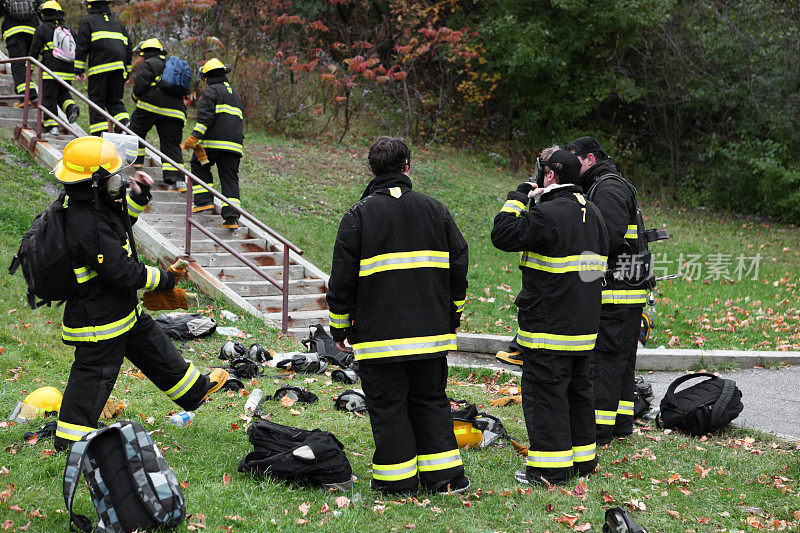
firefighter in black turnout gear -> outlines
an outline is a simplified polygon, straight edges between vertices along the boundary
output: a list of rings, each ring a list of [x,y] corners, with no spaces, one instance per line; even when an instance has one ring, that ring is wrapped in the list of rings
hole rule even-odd
[[[0,5],[0,16],[5,17],[0,27],[6,46],[9,58],[23,57],[28,55],[36,28],[39,24],[37,17],[37,7],[40,0],[33,0],[29,3],[33,8],[29,13],[14,15],[4,0]],[[23,95],[25,90],[26,64],[24,61],[11,63],[11,70],[16,94]],[[37,99],[38,88],[36,83],[31,79],[30,86],[30,101]]]
[[[373,489],[388,493],[417,493],[419,482],[427,490],[440,493],[461,492],[469,487],[453,430],[449,401],[445,392],[447,376],[446,351],[456,349],[456,333],[466,297],[468,260],[467,245],[447,208],[435,199],[415,191],[408,176],[411,152],[401,139],[382,137],[369,149],[369,166],[374,175],[359,201],[345,214],[340,224],[334,248],[332,270],[327,298],[331,332],[340,349],[351,350],[344,345],[345,338],[351,342],[366,397],[375,444],[372,484]]]
[[[183,155],[180,147],[183,129],[186,118],[186,107],[182,96],[171,94],[159,87],[158,82],[166,64],[166,52],[159,40],[154,38],[143,41],[135,50],[143,59],[137,70],[133,85],[133,99],[137,103],[131,119],[130,129],[143,139],[154,125],[159,137],[161,151],[167,156],[179,163],[183,164]],[[187,189],[181,172],[171,164],[163,160],[162,165],[162,174],[164,182],[170,187],[183,192]],[[145,154],[145,148],[140,146],[136,164],[142,166]]]
[[[131,71],[132,49],[126,28],[110,10],[109,0],[87,0],[88,14],[80,23],[78,33],[75,66],[75,73],[82,78],[84,74],[88,77],[88,96],[98,106],[106,111],[122,124],[129,125],[130,117],[122,101],[124,94],[124,84]],[[99,113],[90,108],[89,115],[90,121],[89,130],[92,135],[99,135],[108,128],[108,121]]]
[[[206,81],[207,85],[198,104],[197,123],[191,134],[182,144],[182,149],[196,149],[190,162],[192,173],[207,183],[212,184],[211,166],[216,164],[218,171],[222,194],[226,196],[230,202],[240,205],[238,169],[243,152],[243,104],[239,95],[231,86],[226,75],[230,70],[216,57],[205,62],[201,69],[201,77]],[[201,186],[193,185],[193,212],[200,212],[213,209],[213,196]],[[222,227],[233,229],[238,227],[238,212],[224,202],[221,211],[223,222]],[[203,154],[203,150],[196,150],[198,146],[204,149],[208,161],[201,161],[197,153]]]
[[[578,182],[601,211],[608,231],[609,258],[605,284],[602,293],[602,311],[597,343],[593,356],[592,372],[594,385],[598,445],[609,444],[613,437],[631,435],[633,426],[636,352],[642,317],[642,310],[647,300],[647,289],[630,287],[624,279],[637,245],[637,202],[634,186],[622,178],[612,159],[604,153],[598,141],[592,137],[582,137],[566,145],[581,161],[581,174]]]
[[[64,26],[65,15],[59,3],[55,0],[49,0],[40,5],[40,14],[42,21],[34,34],[29,53],[32,57],[37,58],[42,54],[42,63],[63,80],[70,84],[75,78],[74,67],[73,63],[54,57],[54,33],[59,26],[68,30],[72,34],[73,40],[76,36],[74,32]],[[74,123],[79,115],[79,108],[72,98],[69,90],[54,80],[50,74],[43,72],[42,105],[57,116],[59,106],[68,118],[69,123]],[[50,134],[58,134],[58,124],[53,118],[43,117],[43,127],[51,129]]]
[[[607,260],[607,233],[599,210],[585,198],[580,187],[575,184],[581,164],[570,152],[554,147],[543,152],[540,181],[544,188],[527,181],[508,194],[507,201],[495,218],[491,236],[494,246],[503,251],[521,252],[522,289],[516,300],[519,327],[516,340],[523,350],[522,403],[530,443],[526,470],[515,473],[517,481],[562,484],[575,475],[584,475],[593,471],[597,463],[596,454],[593,396],[590,378],[590,357],[595,344],[599,320],[601,283]],[[528,198],[539,195],[540,202],[526,210]]]
[[[227,372],[218,368],[209,375],[202,375],[193,364],[187,363],[164,333],[142,309],[137,297],[137,289],[173,290],[177,276],[186,275],[184,271],[146,266],[137,261],[131,226],[150,199],[149,185],[153,180],[144,173],[137,173],[125,202],[118,201],[126,189],[113,186],[119,182],[118,172],[123,163],[112,143],[97,137],[88,136],[73,140],[64,148],[63,157],[54,170],[54,175],[66,188],[66,244],[78,284],[78,294],[66,302],[62,328],[62,342],[75,347],[74,361],[64,393],[55,436],[55,448],[61,451],[94,429],[119,373],[124,357],[138,367],[154,384],[184,410],[193,410],[199,407],[207,396],[222,387],[227,378]]]

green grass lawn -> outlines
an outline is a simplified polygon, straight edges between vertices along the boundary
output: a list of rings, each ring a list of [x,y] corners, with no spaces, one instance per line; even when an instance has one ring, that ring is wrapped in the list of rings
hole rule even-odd
[[[523,463],[510,446],[470,450],[461,453],[473,486],[468,493],[457,497],[422,495],[415,499],[385,499],[369,489],[372,442],[368,420],[333,410],[332,400],[344,387],[331,382],[330,376],[282,375],[270,368],[259,380],[246,382],[247,392],[258,386],[270,395],[284,382],[306,387],[318,394],[320,402],[304,407],[267,404],[264,415],[279,423],[333,431],[344,444],[358,481],[346,501],[321,491],[259,480],[237,473],[238,462],[251,448],[245,436],[244,395],[220,392],[198,411],[194,423],[184,428],[171,427],[166,419],[177,408],[150,383],[135,376],[136,370],[126,361],[112,395],[130,403],[122,417],[139,421],[152,434],[184,487],[190,519],[177,530],[261,531],[270,529],[328,531],[545,531],[600,530],[605,507],[626,505],[649,531],[739,531],[761,525],[795,531],[800,519],[798,447],[761,433],[733,429],[704,441],[645,427],[630,438],[599,451],[600,469],[586,484],[548,490],[517,485],[512,475]],[[245,160],[244,201],[275,227],[287,233],[320,267],[329,268],[330,245],[341,213],[356,199],[366,179],[362,164],[364,148],[328,148],[263,139],[249,139],[264,158]],[[487,239],[491,217],[516,179],[478,158],[463,153],[416,150],[414,175],[417,188],[439,197],[449,205],[471,244],[473,266],[469,330],[504,332],[494,321],[512,322],[511,293],[497,287],[502,283],[518,286],[513,257],[494,251]],[[20,273],[0,284],[0,375],[0,414],[4,415],[31,390],[47,384],[64,389],[73,351],[59,341],[61,308],[28,309],[24,305],[24,282]],[[0,426],[0,527],[12,531],[63,531],[68,528],[61,490],[64,456],[52,453],[52,441],[27,442],[22,434],[42,425],[38,422]],[[7,265],[34,213],[43,209],[50,201],[40,188],[50,177],[38,170],[24,153],[0,141],[0,256]],[[502,386],[519,386],[517,377],[453,369],[448,387],[452,397],[469,399],[503,420],[512,435],[527,443],[520,405],[498,408],[487,405]],[[664,290],[671,301],[660,308],[670,315],[672,333],[681,337],[686,317],[696,318],[697,308],[726,309],[725,298],[737,298],[731,284],[680,283]],[[225,325],[236,325],[247,333],[246,345],[256,341],[277,352],[297,349],[300,345],[247,316],[233,323],[218,318],[224,303],[206,298],[203,309]],[[651,206],[650,211],[686,233],[696,224],[696,249],[711,249],[702,239],[701,228],[719,228],[695,214]],[[779,235],[789,235],[788,228],[739,228],[745,222],[729,220],[719,226],[729,233],[708,240],[730,248],[736,233],[758,233],[779,252]],[[220,363],[216,356],[224,338],[218,336],[177,345],[201,369]],[[787,291],[761,282],[746,284],[764,308],[778,309],[773,294]],[[76,511],[94,517],[87,489],[81,488]],[[788,268],[794,254],[782,254],[772,266],[774,274]],[[497,298],[494,303],[476,301],[477,296]]]

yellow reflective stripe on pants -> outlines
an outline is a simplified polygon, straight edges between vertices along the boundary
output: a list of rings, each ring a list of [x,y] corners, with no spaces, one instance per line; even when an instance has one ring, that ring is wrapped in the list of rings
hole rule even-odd
[[[232,203],[240,207],[241,206],[241,202],[239,198],[238,198],[231,197],[227,199]],[[222,201],[221,203],[221,207],[224,207],[230,205],[228,202]]]
[[[146,282],[143,288],[145,290],[151,290],[156,288],[159,284],[161,280],[161,272],[159,268],[154,267],[150,266],[146,266]]]
[[[463,312],[463,311],[465,304],[465,300],[460,300],[456,301],[453,301],[453,305],[454,304],[456,308],[456,312]]]
[[[204,186],[200,185],[194,185],[193,184],[192,189],[193,194],[198,194],[208,192],[208,191]]]
[[[638,229],[636,224],[632,224],[634,225],[628,225],[627,228],[625,235],[624,233],[624,238],[627,239],[637,239],[638,235]]]
[[[625,415],[634,416],[634,402],[630,401],[624,401],[620,400],[618,405],[617,414],[621,415]]]
[[[359,277],[365,277],[380,272],[391,270],[419,268],[440,268],[449,269],[449,252],[445,251],[425,250],[416,250],[418,251],[400,252],[396,252],[383,254],[360,260]]]
[[[525,206],[522,202],[515,200],[507,200],[499,212],[506,212],[514,214],[519,217],[524,210]]]
[[[243,119],[242,109],[231,105],[223,104],[217,104],[215,108],[215,113],[223,113],[230,114],[236,116],[241,119]]]
[[[563,451],[537,451],[529,450],[528,453],[526,463],[528,467],[541,468],[561,468],[573,466],[573,458],[572,449]]]
[[[66,113],[68,110],[70,106],[75,105],[75,101],[71,99],[68,99],[63,102],[62,102],[61,106],[62,110]]]
[[[646,289],[626,290],[616,290],[610,289],[602,291],[602,304],[614,304],[619,305],[626,304],[633,305],[646,303],[648,291]]]
[[[86,73],[89,76],[100,74],[117,70],[125,70],[125,64],[121,61],[112,62],[90,67]]]
[[[84,70],[86,66],[86,64],[85,60],[77,60],[77,58],[74,62],[74,68],[80,70]]]
[[[3,37],[5,41],[10,37],[22,33],[33,35],[35,32],[35,28],[31,26],[21,25],[7,29],[3,33]]]
[[[19,93],[24,93],[24,92],[26,85],[24,82],[19,84],[16,87],[16,91],[19,95]],[[30,85],[30,89],[36,91],[38,91],[38,85],[35,83],[31,82]]]
[[[130,119],[130,115],[127,111],[123,111],[113,116],[113,118],[117,120],[117,121],[128,120]],[[135,153],[131,155],[136,155],[136,153]]]
[[[160,107],[140,100],[137,102],[136,107],[149,112],[160,115],[185,121],[186,117],[185,113],[182,110]]]
[[[341,329],[350,327],[351,323],[349,314],[336,314],[329,310],[329,323],[330,327],[335,328]]]
[[[120,336],[130,330],[137,323],[138,315],[141,311],[141,307],[137,306],[133,311],[126,316],[116,321],[104,325],[80,327],[70,327],[62,325],[62,337],[64,341],[83,342],[96,342],[106,340]]]
[[[614,425],[616,418],[616,411],[611,411],[595,410],[595,421],[597,425]]]
[[[120,32],[104,31],[94,31],[91,35],[91,40],[92,42],[103,39],[111,39],[123,41],[122,42],[127,45],[128,43],[128,37]]]
[[[68,423],[58,419],[57,423],[55,436],[67,440],[74,441],[78,441],[86,435],[96,430],[94,428]]]
[[[592,253],[587,253],[576,255],[557,257],[547,256],[532,252],[524,251],[521,256],[520,265],[533,269],[553,273],[559,273],[589,271],[605,272],[607,264],[607,257]]]
[[[577,463],[578,462],[586,462],[594,460],[596,457],[596,445],[597,444],[593,443],[589,445],[580,446],[576,446],[572,448],[573,461]]]
[[[200,373],[193,364],[190,364],[185,374],[177,384],[164,392],[168,397],[174,401],[181,397],[193,386],[200,377]]]
[[[203,139],[200,144],[205,148],[229,151],[235,152],[243,155],[243,148],[242,144],[229,141],[213,140]]]
[[[171,164],[170,163],[162,162],[162,171],[179,171],[179,169]]]
[[[456,334],[444,334],[432,336],[404,338],[358,343],[352,345],[356,360],[372,359],[439,352],[443,351],[456,350]]]
[[[197,123],[193,130],[196,131],[201,135],[205,134],[207,130],[207,125]]]
[[[132,199],[129,194],[127,198],[127,203],[128,213],[131,217],[136,218],[140,215],[145,208],[146,204],[140,204],[136,202]]]
[[[377,480],[386,481],[397,481],[411,478],[417,474],[417,456],[407,461],[401,463],[385,465],[381,465],[373,463],[373,478]]]
[[[517,337],[517,342],[523,346],[532,349],[545,349],[559,351],[588,351],[593,349],[595,345],[597,334],[579,335],[566,335],[537,332],[529,332],[522,330],[518,330]]]
[[[92,270],[87,266],[83,266],[78,268],[73,268],[76,278],[77,282],[80,284],[84,283],[97,276],[97,273]]]
[[[75,73],[69,73],[54,71],[54,74],[60,78],[65,81],[70,81],[70,82],[75,80]],[[55,78],[47,73],[43,73],[43,79],[47,80],[47,78],[51,80]]]
[[[463,465],[458,448],[453,450],[432,454],[420,454],[417,459],[418,469],[421,472],[427,472],[439,470],[443,470]]]
[[[107,121],[103,121],[103,122],[92,123],[89,127],[90,133],[95,133],[105,131],[107,131],[108,127],[108,123]]]

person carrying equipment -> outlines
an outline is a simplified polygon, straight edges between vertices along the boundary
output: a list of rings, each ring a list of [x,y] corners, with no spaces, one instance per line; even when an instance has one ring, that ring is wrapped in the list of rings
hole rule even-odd
[[[144,41],[136,47],[135,52],[144,59],[137,69],[133,84],[132,96],[136,104],[131,120],[130,128],[137,135],[145,139],[150,129],[155,127],[159,137],[161,151],[176,162],[183,164],[183,157],[180,146],[183,129],[186,118],[186,108],[182,95],[170,93],[158,85],[166,63],[166,52],[159,40],[152,38]],[[162,160],[162,177],[168,187],[182,192],[186,192],[186,184],[182,173],[170,163]],[[145,148],[141,145],[135,165],[142,166],[145,154]]]
[[[641,326],[643,308],[647,300],[647,288],[631,289],[622,278],[630,267],[637,240],[637,203],[635,191],[621,176],[613,160],[604,153],[596,138],[582,137],[565,146],[581,161],[580,177],[577,182],[600,210],[608,231],[608,269],[602,293],[602,308],[597,343],[593,354],[592,373],[594,385],[598,445],[609,444],[613,438],[631,435],[633,428],[636,353]]]
[[[574,184],[580,169],[579,160],[570,152],[553,147],[544,151],[538,163],[540,170],[538,183],[525,182],[507,194],[507,201],[495,217],[491,237],[494,247],[507,252],[521,252],[522,289],[516,299],[519,327],[515,340],[523,348],[522,400],[524,417],[530,441],[526,470],[516,472],[515,477],[519,482],[562,484],[575,475],[588,475],[596,465],[593,393],[590,378],[590,356],[594,347],[599,322],[601,285],[607,257],[607,233],[599,210],[583,196],[581,188]],[[540,202],[526,210],[528,199],[539,196]]]
[[[124,165],[115,144],[104,138],[88,136],[72,140],[66,147],[53,173],[65,189],[65,240],[78,284],[78,293],[65,303],[61,338],[64,343],[75,347],[75,354],[60,410],[54,444],[57,450],[63,450],[96,428],[98,419],[108,399],[125,357],[137,367],[176,404],[188,412],[197,409],[209,395],[223,386],[229,374],[220,368],[207,375],[202,375],[194,365],[185,361],[173,344],[151,318],[141,310],[136,291],[142,289],[178,293],[175,280],[186,276],[185,269],[164,269],[143,265],[137,259],[131,226],[150,199],[151,178],[143,172],[135,173],[126,199],[124,181],[118,174]],[[131,161],[136,154],[133,140]]]
[[[54,38],[57,32],[63,40],[62,33],[67,32],[67,41],[71,36],[71,44],[75,43],[75,33],[64,25],[65,15],[59,3],[55,0],[48,0],[39,7],[40,15],[42,22],[34,33],[30,48],[29,55],[37,59],[42,54],[42,63],[68,84],[75,80],[74,64],[68,61],[68,55],[60,48],[56,49]],[[71,124],[79,117],[79,108],[72,98],[69,90],[53,79],[49,73],[43,72],[42,106],[57,115],[59,106],[63,111]],[[43,127],[49,129],[49,134],[59,134],[59,129],[56,120],[44,116]]]
[[[126,127],[130,122],[130,117],[122,100],[124,93],[124,84],[131,71],[132,51],[126,27],[110,12],[109,0],[86,0],[88,14],[79,24],[75,64],[75,72],[81,81],[88,76],[88,97],[99,107],[106,111]],[[89,114],[89,133],[98,136],[108,129],[108,121],[99,113],[90,107]]]
[[[468,247],[448,209],[435,199],[412,190],[412,183],[408,176],[411,152],[402,139],[380,137],[369,150],[369,166],[374,175],[359,201],[342,218],[334,247],[332,269],[327,298],[332,336],[341,351],[352,351],[344,345],[345,338],[351,342],[368,405],[375,444],[372,489],[387,493],[416,494],[420,482],[426,490],[442,494],[464,492],[469,486],[453,431],[448,397],[445,392],[447,380],[447,350],[456,350],[456,331],[459,326],[467,290]]]
[[[216,57],[205,62],[201,69],[201,77],[207,84],[199,102],[197,116],[197,123],[191,134],[182,144],[182,149],[189,150],[202,147],[207,155],[207,164],[201,161],[196,150],[190,162],[192,173],[210,185],[214,182],[210,167],[216,164],[218,171],[222,194],[226,196],[230,202],[240,206],[238,169],[243,152],[243,104],[239,95],[231,86],[226,75],[230,70]],[[213,195],[196,183],[193,187],[193,213],[201,212],[213,209]],[[227,203],[223,203],[221,213],[223,220],[222,228],[238,229],[238,212]]]
[[[4,19],[1,27],[3,38],[5,42],[9,58],[23,57],[28,55],[36,28],[39,24],[37,13],[38,0],[16,1],[0,1],[0,14]],[[16,94],[23,95],[25,91],[26,63],[24,61],[11,63],[11,70]],[[31,80],[29,98],[31,102],[38,98],[38,85]],[[21,105],[22,100],[17,106]]]

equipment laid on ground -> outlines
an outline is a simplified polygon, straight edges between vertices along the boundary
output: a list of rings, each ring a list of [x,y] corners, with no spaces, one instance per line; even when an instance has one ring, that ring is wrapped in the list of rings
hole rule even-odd
[[[195,417],[195,413],[193,412],[181,411],[183,412],[176,413],[170,416],[168,420],[168,424],[178,427],[183,427],[189,425],[193,421]]]
[[[353,486],[352,468],[343,450],[344,447],[332,433],[316,429],[310,431],[274,423],[269,421],[258,420],[247,429],[250,443],[254,445],[254,451],[247,454],[242,460],[238,468],[239,472],[247,472],[257,476],[265,476],[306,485],[320,486],[330,490],[351,490]]]
[[[172,312],[158,315],[155,319],[156,324],[172,339],[189,340],[209,336],[215,331],[217,324],[212,318],[198,313]]]
[[[273,400],[279,401],[286,397],[290,398],[298,402],[305,403],[313,403],[318,400],[318,396],[312,392],[306,389],[291,385],[284,385],[277,390],[272,397]]]
[[[336,369],[331,372],[331,377],[334,382],[339,382],[347,384],[356,384],[359,380],[359,376],[357,372],[357,364],[354,363],[351,367],[344,369]]]
[[[502,439],[508,440],[516,450],[527,454],[527,447],[520,444],[508,434],[500,419],[484,412],[479,412],[476,405],[469,402],[450,399],[451,402],[463,405],[461,409],[452,411],[454,432],[459,448],[470,448],[479,447],[484,448],[497,443]]]
[[[354,355],[343,352],[337,348],[334,340],[325,330],[321,324],[317,324],[309,327],[309,337],[301,341],[308,351],[317,353],[322,361],[334,364],[342,368],[348,368],[354,363]]]
[[[70,514],[70,526],[86,532],[98,530],[113,532],[122,532],[178,526],[185,518],[185,500],[177,479],[150,436],[138,423],[131,421],[119,421],[109,426],[89,433],[71,446],[64,474],[63,493],[67,509]],[[93,504],[100,518],[99,523],[94,528],[90,519],[73,511],[73,500],[82,472],[89,487]]]
[[[334,399],[334,406],[337,410],[361,413],[368,412],[367,400],[364,392],[360,389],[349,389],[340,393],[338,397]]]
[[[263,391],[259,388],[254,388],[250,393],[246,402],[245,401],[244,409],[246,414],[253,414],[260,403],[263,397]]]
[[[47,416],[51,414],[58,414],[63,397],[59,390],[51,386],[45,386],[37,389],[28,394],[22,402],[18,402],[10,414],[8,419],[12,421],[24,421]]]
[[[230,361],[229,369],[236,378],[243,379],[251,379],[263,375],[264,371],[264,367],[258,363],[246,357],[239,357]]]
[[[249,357],[260,363],[263,363],[272,360],[272,353],[257,343],[255,343],[250,346],[248,353]]]
[[[619,507],[614,507],[606,510],[605,519],[602,530],[603,533],[648,533],[646,529],[636,523],[630,514],[626,509]]]
[[[276,365],[279,368],[293,372],[297,372],[315,374],[323,374],[328,366],[328,362],[321,359],[317,353],[312,352],[310,353],[301,353],[293,354],[290,358],[279,361]]]
[[[643,376],[636,376],[634,382],[635,386],[634,391],[634,419],[639,419],[646,415],[655,402],[655,398],[653,393],[652,384],[644,380]]]
[[[222,346],[220,350],[219,359],[226,360],[242,357],[246,357],[248,355],[248,351],[243,343],[236,341],[226,341]]]
[[[670,429],[676,429],[694,436],[700,436],[725,427],[743,411],[742,394],[733,380],[724,379],[709,373],[700,372],[681,376],[672,382],[660,404],[660,413],[656,421],[658,425]],[[710,378],[676,392],[677,387],[690,380],[702,377]]]
[[[651,335],[652,323],[652,319],[650,315],[647,311],[643,310],[640,329],[639,339],[639,343],[638,347],[642,347],[646,345]]]

